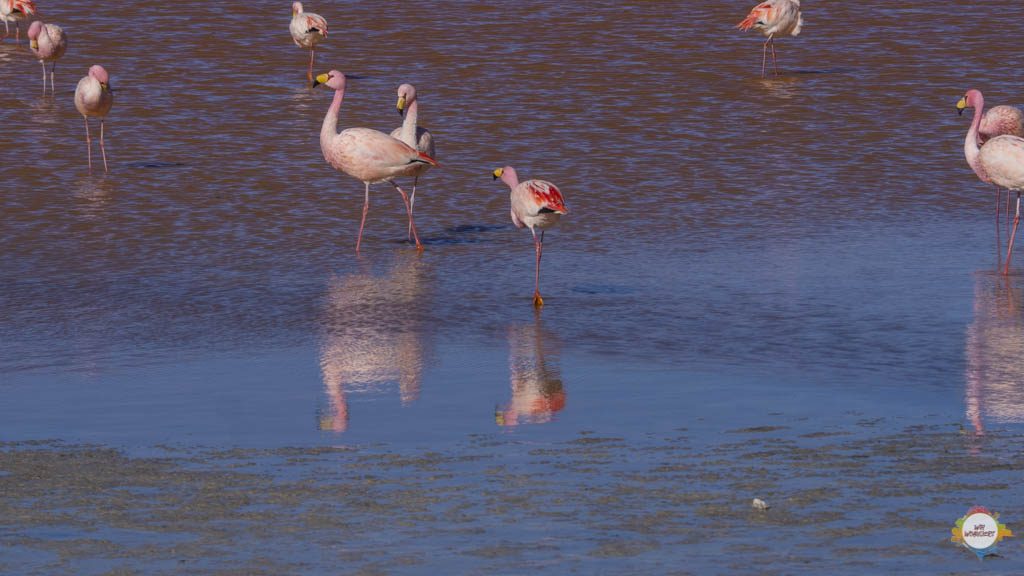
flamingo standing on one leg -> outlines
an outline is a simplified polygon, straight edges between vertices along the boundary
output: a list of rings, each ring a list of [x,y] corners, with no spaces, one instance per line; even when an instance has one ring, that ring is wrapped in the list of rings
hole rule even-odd
[[[418,251],[423,249],[417,235],[407,194],[393,181],[396,177],[412,175],[420,164],[439,165],[433,158],[384,133],[368,128],[349,128],[337,133],[338,114],[344,97],[346,82],[345,75],[336,70],[316,76],[314,87],[323,84],[335,90],[334,98],[323,121],[320,137],[321,148],[325,158],[333,167],[365,183],[365,198],[356,249],[358,254],[361,243],[361,237],[369,205],[369,187],[371,183],[387,182],[393,185],[401,194],[409,216],[409,223]]]
[[[316,44],[328,35],[328,26],[325,19],[317,14],[304,12],[301,2],[292,2],[292,18],[289,29],[294,42],[297,46],[310,49],[310,58],[307,76],[309,83],[313,82],[313,67]]]
[[[1021,193],[1024,189],[1024,138],[1012,135],[1002,135],[992,138],[979,147],[979,130],[982,119],[981,94],[975,90],[971,90],[956,104],[960,113],[967,106],[975,107],[974,116],[964,144],[965,155],[969,164],[983,181],[991,182],[999,187],[1017,192],[1017,207],[1003,271],[1004,276],[1008,273],[1016,232],[1020,219],[1020,203]]]
[[[43,93],[45,94],[47,72],[46,67],[47,62],[51,63],[50,78],[51,92],[55,92],[55,82],[54,78],[56,61],[65,53],[67,45],[67,36],[61,27],[53,24],[44,24],[41,20],[36,20],[29,26],[28,33],[31,49],[41,63],[43,71]]]
[[[766,66],[767,52],[770,45],[773,59],[774,76],[778,76],[777,61],[774,46],[774,36],[779,35],[787,35],[796,36],[800,33],[803,23],[800,8],[800,0],[767,0],[754,7],[745,19],[736,26],[740,30],[746,31],[752,28],[759,30],[767,37],[763,47],[762,72],[762,79],[766,76],[765,70]]]
[[[435,146],[432,134],[426,129],[417,125],[418,114],[418,106],[417,95],[415,87],[409,84],[402,84],[398,89],[398,97],[397,108],[400,115],[405,114],[402,126],[392,131],[390,135],[401,140],[408,145],[431,157],[435,157]],[[414,181],[412,192],[410,196],[410,213],[413,212],[416,192],[419,176],[425,173],[430,168],[430,164],[419,164],[413,173]],[[408,232],[411,239],[411,225]]]
[[[536,256],[534,306],[541,307],[545,304],[539,292],[539,267],[542,254],[544,230],[557,224],[561,215],[568,213],[562,195],[555,185],[548,181],[531,179],[520,183],[515,169],[509,166],[493,170],[493,179],[500,179],[511,188],[511,219],[516,228],[529,227],[534,239]],[[539,240],[534,228],[541,228]]]
[[[996,106],[986,111],[984,109],[984,99],[982,94],[979,90],[971,89],[957,103],[958,113],[962,115],[964,108],[973,107],[975,111],[975,116],[982,115],[977,134],[974,150],[989,140],[1001,135],[1009,135],[1024,137],[1024,115],[1018,107],[1003,105]],[[972,147],[965,141],[965,155],[972,168],[981,181],[991,183],[977,161],[976,152],[972,152]],[[997,244],[999,233],[999,215],[1001,203],[1001,189],[997,187],[996,202],[996,222]],[[1007,218],[1010,198],[1008,191],[1006,200],[1007,208]]]
[[[0,19],[4,20],[5,28],[4,36],[0,40],[6,39],[9,35],[9,31],[8,22],[14,22],[16,30],[16,42],[20,44],[20,21],[25,20],[36,13],[36,7],[33,0],[0,0]]]
[[[90,116],[99,117],[101,126],[100,139],[100,145],[104,166],[104,172],[108,171],[104,142],[104,128],[105,118],[113,105],[113,97],[110,85],[108,72],[101,65],[92,65],[89,70],[88,75],[82,78],[78,83],[75,91],[74,102],[77,109],[85,119],[89,169],[91,174],[92,169],[91,158],[91,139],[88,120]]]

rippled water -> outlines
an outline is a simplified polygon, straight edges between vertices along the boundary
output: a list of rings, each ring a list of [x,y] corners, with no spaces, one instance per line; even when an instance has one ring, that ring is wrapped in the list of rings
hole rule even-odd
[[[0,45],[0,393],[0,419],[5,439],[58,438],[142,449],[157,443],[260,446],[368,443],[435,446],[498,430],[534,439],[562,439],[587,428],[628,437],[687,425],[707,436],[777,417],[820,424],[851,410],[878,417],[961,423],[979,432],[1015,426],[1024,419],[1019,363],[1023,276],[998,277],[992,188],[980,183],[964,162],[961,145],[970,120],[955,113],[954,103],[970,86],[983,90],[989,103],[1024,104],[1020,47],[988,23],[1020,19],[1017,0],[958,3],[955,18],[930,2],[806,4],[804,33],[777,42],[782,77],[760,80],[761,37],[732,29],[752,3],[732,1],[692,5],[664,2],[509,3],[421,2],[403,10],[347,1],[307,6],[332,24],[316,68],[352,74],[340,125],[396,128],[395,90],[404,81],[418,86],[421,123],[435,134],[441,166],[421,178],[415,213],[426,250],[420,257],[406,242],[402,199],[385,185],[374,186],[361,257],[354,254],[363,186],[325,164],[317,135],[332,94],[304,86],[306,54],[289,42],[286,6],[279,2],[164,3],[40,3],[41,14],[67,31],[70,49],[57,66],[57,96],[41,96],[39,65],[10,41]],[[541,283],[547,306],[536,315],[530,305],[533,253],[529,235],[509,223],[507,191],[489,175],[504,163],[561,187],[571,212],[546,237]],[[74,84],[94,62],[110,71],[116,102],[106,127],[110,174],[87,174],[81,119],[71,102]]]

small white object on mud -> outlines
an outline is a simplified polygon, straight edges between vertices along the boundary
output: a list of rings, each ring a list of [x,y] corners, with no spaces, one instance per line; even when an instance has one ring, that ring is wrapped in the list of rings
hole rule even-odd
[[[752,501],[752,507],[757,510],[762,511],[768,510],[770,506],[763,500],[755,497]]]

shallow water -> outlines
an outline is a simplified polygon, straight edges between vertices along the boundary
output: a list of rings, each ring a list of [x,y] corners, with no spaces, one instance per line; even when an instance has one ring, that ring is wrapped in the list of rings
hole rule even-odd
[[[750,3],[729,1],[681,9],[677,3],[589,2],[569,11],[554,3],[419,2],[415,15],[360,2],[308,5],[332,24],[316,70],[353,73],[341,114],[341,126],[396,127],[395,90],[404,81],[418,86],[421,123],[435,133],[441,165],[421,179],[415,208],[424,254],[406,244],[402,200],[385,185],[374,186],[361,257],[354,253],[363,186],[325,164],[317,136],[331,94],[304,86],[306,55],[287,38],[287,12],[277,3],[186,4],[172,13],[154,1],[114,7],[73,1],[39,7],[45,17],[67,29],[70,50],[57,67],[57,97],[40,96],[40,66],[11,42],[0,44],[0,246],[0,428],[6,441],[45,439],[102,444],[141,457],[177,449],[365,447],[459,458],[476,434],[495,438],[499,457],[522,458],[521,443],[557,447],[587,431],[636,443],[686,427],[692,441],[714,446],[728,430],[783,425],[801,434],[877,418],[880,438],[896,437],[908,426],[965,427],[964,440],[1017,432],[1024,417],[1020,356],[1024,275],[998,276],[992,190],[970,173],[961,150],[969,119],[955,115],[954,103],[969,86],[983,89],[989,103],[1023,104],[1024,81],[1004,72],[1020,67],[1020,51],[984,23],[1020,17],[1018,2],[961,2],[956,19],[926,2],[807,6],[803,35],[778,41],[781,78],[759,79],[761,38],[733,30]],[[534,256],[529,235],[509,223],[507,192],[489,174],[503,164],[559,184],[571,212],[546,237],[541,286],[548,306],[536,314],[530,304]],[[111,173],[88,175],[82,121],[71,102],[74,83],[95,62],[111,72],[116,102],[106,130]],[[1017,491],[984,503],[1012,519],[1024,517]],[[660,552],[645,549],[615,565],[638,570]],[[957,516],[922,508],[928,522],[951,524]],[[500,545],[499,537],[483,529],[480,546]],[[758,551],[736,549],[733,558],[756,558]],[[659,501],[644,501],[652,514],[667,509]],[[712,563],[714,554],[701,554],[693,569]]]

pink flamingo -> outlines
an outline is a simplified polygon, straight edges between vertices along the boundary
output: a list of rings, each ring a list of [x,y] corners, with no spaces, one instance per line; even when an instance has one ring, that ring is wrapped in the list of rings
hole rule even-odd
[[[312,75],[316,44],[328,35],[328,26],[325,19],[317,14],[304,12],[301,2],[292,2],[292,18],[289,29],[294,42],[297,46],[310,49],[310,61],[307,75],[308,81],[312,83],[313,79]]]
[[[6,39],[9,35],[9,31],[8,22],[14,22],[16,30],[16,42],[20,44],[20,21],[25,20],[36,13],[36,7],[33,0],[0,0],[0,19],[4,20],[5,28],[4,36],[0,40]]]
[[[392,180],[397,177],[412,175],[419,164],[439,165],[433,158],[384,133],[368,128],[349,128],[337,133],[338,114],[344,97],[346,82],[345,75],[336,70],[316,76],[314,87],[323,84],[335,90],[335,95],[323,122],[320,137],[321,148],[327,162],[337,169],[365,183],[365,196],[356,249],[358,254],[369,203],[369,187],[371,183],[388,182],[401,194],[409,215],[409,223],[418,251],[424,249],[418,238],[407,193]]]
[[[520,183],[515,169],[509,166],[493,170],[493,179],[500,179],[511,188],[511,219],[516,228],[529,227],[534,239],[536,256],[534,306],[541,307],[545,304],[539,292],[539,267],[542,254],[544,230],[557,224],[561,215],[568,213],[562,195],[555,185],[547,181],[531,179]],[[535,228],[541,228],[540,239],[536,236]]]
[[[773,59],[774,76],[778,76],[777,60],[774,45],[774,38],[776,34],[796,36],[800,33],[803,23],[800,8],[800,0],[767,0],[754,7],[745,19],[736,26],[740,30],[746,31],[752,28],[759,30],[767,37],[763,47],[762,72],[761,77],[765,78],[765,72],[767,52],[770,45]]]
[[[957,104],[958,113],[962,115],[964,109],[969,106],[975,107],[975,115],[982,115],[978,131],[977,145],[980,146],[989,140],[1001,135],[1012,135],[1024,138],[1024,113],[1019,109],[1013,106],[1002,105],[996,106],[988,110],[984,110],[984,99],[982,94],[979,90],[971,89]],[[981,181],[991,183],[975,160],[972,164],[972,154],[965,142],[965,154],[970,165]],[[998,244],[999,226],[999,215],[1002,195],[1001,189],[997,187],[996,202],[996,231]],[[1010,198],[1007,192],[1006,204],[1008,214]]]
[[[90,174],[92,170],[91,157],[91,139],[88,120],[90,116],[99,117],[101,126],[100,139],[100,146],[104,164],[104,171],[108,172],[104,143],[104,128],[105,118],[113,105],[113,97],[110,85],[108,72],[101,65],[92,65],[89,70],[88,75],[82,78],[78,83],[75,91],[74,102],[77,109],[85,119],[87,148]]]
[[[1009,241],[1006,260],[1003,270],[1004,276],[1008,273],[1016,232],[1020,219],[1020,201],[1021,193],[1024,189],[1024,137],[1006,134],[993,137],[979,147],[979,134],[982,117],[983,100],[980,91],[970,90],[956,105],[961,114],[964,108],[971,107],[975,109],[973,119],[965,140],[964,149],[966,158],[969,164],[982,181],[992,183],[999,187],[1017,192],[1017,205],[1013,228]]]
[[[50,78],[51,92],[55,91],[54,82],[56,61],[65,53],[67,45],[67,36],[60,26],[50,24],[44,24],[41,20],[36,20],[30,25],[27,33],[30,41],[30,48],[39,60],[43,70],[43,93],[45,94],[47,72],[46,67],[47,62],[51,62]]]
[[[418,106],[416,88],[410,84],[402,84],[398,89],[398,97],[397,108],[400,115],[405,114],[402,126],[392,131],[390,135],[394,138],[400,139],[406,144],[431,157],[435,157],[435,146],[432,134],[426,129],[417,125],[418,113]],[[419,164],[413,173],[414,181],[412,192],[410,196],[410,213],[414,211],[414,203],[419,176],[425,173],[430,168],[430,164]],[[411,226],[408,233],[411,238]]]

